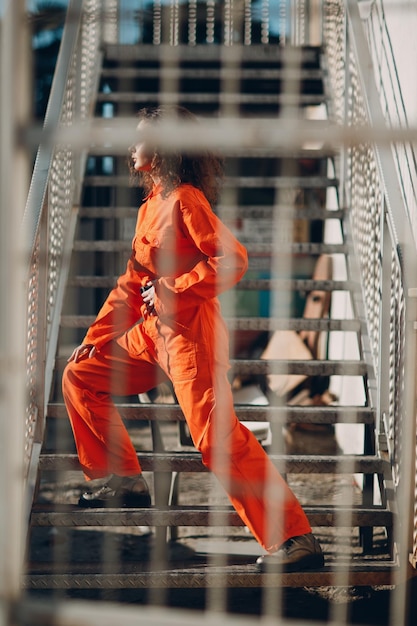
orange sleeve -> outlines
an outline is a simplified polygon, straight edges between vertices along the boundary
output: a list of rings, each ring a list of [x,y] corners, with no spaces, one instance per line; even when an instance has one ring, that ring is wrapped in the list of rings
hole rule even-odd
[[[140,289],[141,285],[145,284],[149,278],[146,272],[145,268],[139,269],[132,255],[127,264],[126,272],[120,276],[115,287],[109,294],[106,300],[100,310],[95,320],[88,330],[83,342],[87,344],[94,344],[97,349],[112,339],[122,334],[130,328],[141,319],[142,315],[141,307],[144,306],[140,293]]]
[[[162,277],[157,281],[156,290],[157,295],[155,305],[157,312],[160,316],[177,314],[186,309],[193,306],[204,300],[212,298],[232,287],[242,278],[248,267],[248,261],[246,249],[212,211],[210,205],[205,201],[199,201],[200,196],[196,195],[197,206],[189,207],[181,207],[182,223],[183,231],[205,258],[201,260],[189,271],[176,277]]]

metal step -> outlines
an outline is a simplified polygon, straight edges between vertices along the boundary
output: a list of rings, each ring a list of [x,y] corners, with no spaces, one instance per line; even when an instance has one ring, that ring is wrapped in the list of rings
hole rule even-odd
[[[35,527],[47,526],[60,527],[106,527],[117,526],[124,527],[147,526],[210,526],[219,527],[228,526],[239,527],[244,525],[240,517],[232,507],[190,506],[176,506],[135,509],[82,509],[76,505],[63,505],[57,504],[49,505],[37,504],[32,508],[31,525]],[[392,512],[381,507],[339,507],[327,506],[307,506],[303,507],[312,527],[391,527],[393,523],[393,516]]]
[[[219,205],[215,212],[224,219],[236,219],[237,215],[240,219],[272,219],[276,213],[284,220],[306,220],[311,221],[333,219],[341,220],[345,217],[346,211],[342,209],[338,210],[316,207],[298,208],[298,207],[283,205],[243,206],[229,206]],[[81,207],[78,213],[79,218],[92,219],[114,219],[137,218],[138,211],[138,207],[126,207],[122,206],[112,207],[97,207]]]
[[[184,563],[180,569],[163,569],[163,571],[139,571],[146,568],[148,564],[138,563],[131,573],[97,573],[93,570],[86,573],[57,573],[55,566],[52,574],[27,574],[22,581],[24,589],[39,590],[53,589],[57,590],[86,589],[140,589],[221,588],[247,588],[312,587],[340,585],[342,580],[344,586],[364,586],[389,585],[393,582],[398,565],[396,561],[371,561],[359,558],[356,563],[346,559],[344,563],[328,565],[319,571],[279,574],[260,574],[252,563],[248,565],[233,565],[221,567],[205,566],[199,567],[189,567]],[[83,568],[77,563],[78,570]]]
[[[338,423],[355,424],[375,424],[376,410],[369,407],[347,406],[279,406],[235,405],[236,414],[239,420],[246,421],[277,423],[289,423],[334,424]],[[141,404],[117,404],[117,409],[124,420],[174,422],[184,421],[184,416],[178,404],[139,403]],[[50,403],[47,408],[47,418],[68,419],[66,408],[63,403]]]
[[[290,318],[286,319],[282,318],[256,318],[249,317],[245,318],[226,318],[225,321],[229,330],[250,331],[261,331],[292,330],[296,332],[304,330],[309,330],[321,332],[343,331],[360,333],[361,326],[358,320],[353,320],[325,318]],[[62,328],[87,328],[96,320],[96,315],[62,315],[60,320]],[[71,350],[70,354],[75,346],[73,346]]]
[[[125,66],[113,67],[103,66],[101,73],[101,78],[108,79],[119,80],[148,78],[164,79],[168,78],[175,79],[191,79],[200,81],[218,79],[236,79],[236,68],[228,67],[214,67],[201,65],[197,66],[183,65],[168,67],[163,64],[156,66]],[[288,70],[281,67],[254,67],[242,66],[239,70],[239,76],[241,80],[249,79],[278,81],[288,79]],[[308,69],[302,68],[294,73],[296,80],[313,80],[320,81],[323,79],[324,73],[322,69]]]
[[[316,319],[312,318],[289,318],[287,319],[275,317],[271,318],[254,318],[250,317],[232,318],[225,318],[229,330],[237,330],[241,331],[248,330],[266,331],[285,330],[292,330],[296,332],[304,330],[309,330],[322,332],[341,331],[360,332],[361,326],[359,320],[349,319],[320,318]]]
[[[234,44],[229,56],[224,51],[224,46],[216,45],[200,45],[192,46],[182,45],[175,47],[169,45],[135,44],[130,45],[124,44],[105,44],[103,48],[104,56],[104,64],[111,62],[143,64],[147,62],[163,60],[170,60],[171,64],[176,61],[187,61],[197,65],[222,61],[227,68],[229,58],[235,67],[237,59],[243,64],[248,62],[253,63],[260,63],[264,69],[271,62],[275,68],[283,62],[287,66],[292,62],[301,61],[303,67],[320,68],[321,46],[307,46],[297,47],[287,46],[283,47],[271,44],[266,46],[254,44],[250,46]]]
[[[279,215],[281,220],[300,220],[315,221],[331,219],[343,220],[347,212],[343,209],[335,210],[324,207],[307,206],[307,207],[290,206],[273,204],[269,206],[227,206],[219,205],[216,212],[220,215],[223,220],[234,219],[238,216],[242,219],[272,219],[275,215]]]
[[[252,145],[245,145],[245,158],[252,157],[277,159],[277,158],[298,160],[299,159],[315,160],[322,159],[332,159],[337,157],[336,153],[326,144],[322,147],[315,149],[302,148],[274,145],[275,146],[254,144]],[[117,150],[112,150],[110,145],[96,143],[88,146],[89,154],[99,156],[112,156],[121,163],[123,158],[123,151]],[[228,146],[224,145],[222,148],[222,154],[228,157],[241,158],[241,151],[232,145]],[[102,116],[96,115],[95,120],[95,126],[104,124]],[[210,118],[208,112],[205,117]],[[322,124],[319,120],[317,126]]]
[[[309,376],[329,376],[334,375],[357,376],[366,376],[368,370],[365,362],[357,360],[289,360],[288,359],[276,360],[240,359],[232,359],[230,361],[233,372],[237,374],[262,375],[273,374],[295,374]]]
[[[386,476],[390,475],[390,467],[388,462],[375,456],[347,455],[334,456],[304,455],[276,455],[272,454],[268,456],[281,473],[302,474],[375,474]],[[143,471],[156,472],[208,472],[201,460],[201,456],[197,451],[187,452],[179,451],[159,453],[141,451],[138,456]],[[39,471],[81,471],[77,454],[41,454],[39,461]]]
[[[236,287],[240,290],[271,291],[299,291],[303,292],[318,291],[324,291],[328,292],[337,291],[353,291],[359,287],[353,281],[333,280],[295,279],[242,279]],[[82,276],[74,276],[68,280],[67,286],[83,288],[113,288],[119,276]]]
[[[366,376],[368,370],[365,362],[357,360],[291,360],[287,359],[277,360],[235,359],[230,360],[231,368],[234,374],[257,376],[257,375],[280,374],[285,375],[294,374],[308,376],[330,376],[334,375],[357,376]],[[66,363],[66,359],[65,355],[60,355],[56,360],[56,368],[64,367]]]
[[[272,244],[244,244],[249,256],[267,256],[288,254],[295,255],[310,255],[317,256],[323,254],[346,254],[348,247],[344,244],[311,243],[309,242],[304,243],[280,242],[278,250],[276,245]],[[132,250],[132,244],[130,240],[97,240],[93,241],[85,240],[78,240],[74,242],[73,250],[77,252],[127,252]]]
[[[324,189],[338,186],[338,179],[322,176],[283,176],[278,175],[274,176],[226,176],[223,183],[224,188],[230,187],[242,189],[242,188],[277,189]],[[101,187],[124,187],[128,188],[130,184],[130,180],[128,175],[86,175],[84,178],[84,187],[88,186]]]
[[[315,330],[321,332],[342,331],[358,333],[360,330],[360,322],[357,320],[344,320],[323,318],[317,319],[303,317],[296,319],[285,319],[261,317],[238,317],[236,318],[226,318],[225,321],[230,330],[254,330],[259,331],[290,330],[297,332],[304,330]],[[96,317],[95,315],[61,315],[61,326],[64,328],[89,328],[94,321]],[[69,346],[59,351],[63,354],[70,355],[75,346]]]
[[[260,106],[275,105],[298,107],[303,106],[312,106],[322,104],[325,100],[324,95],[303,94],[277,93],[273,94],[227,93],[222,94],[210,92],[206,93],[196,92],[192,93],[184,92],[180,93],[176,92],[168,92],[164,91],[164,103],[168,105],[172,105],[180,103],[185,106],[206,104],[225,105],[256,105]],[[132,104],[144,106],[155,103],[159,97],[158,93],[153,94],[148,92],[102,92],[98,93],[96,99],[98,103],[122,104]]]

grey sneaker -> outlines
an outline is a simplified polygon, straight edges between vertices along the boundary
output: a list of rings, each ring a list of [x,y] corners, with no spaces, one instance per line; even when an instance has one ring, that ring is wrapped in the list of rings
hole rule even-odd
[[[142,475],[131,477],[123,477],[113,476],[108,483],[92,491],[87,492],[81,495],[78,502],[78,506],[86,508],[104,508],[108,507],[115,508],[126,507],[141,508],[150,507],[151,501],[148,485]]]
[[[307,534],[293,537],[284,542],[277,552],[259,557],[256,562],[258,569],[262,572],[272,573],[291,572],[318,569],[324,566],[324,558],[320,544],[313,534],[309,533]]]

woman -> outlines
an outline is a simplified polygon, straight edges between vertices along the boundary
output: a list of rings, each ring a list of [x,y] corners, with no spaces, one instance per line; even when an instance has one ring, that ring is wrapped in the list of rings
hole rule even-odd
[[[150,148],[142,140],[131,149],[131,172],[140,176],[147,195],[139,211],[131,254],[126,270],[110,293],[81,345],[73,351],[63,376],[63,393],[86,480],[111,476],[104,487],[82,494],[79,506],[150,506],[150,496],[135,449],[110,396],[143,393],[155,387],[165,377],[170,380],[188,425],[195,446],[201,452],[203,463],[214,472],[224,486],[233,505],[245,523],[268,554],[258,560],[259,569],[273,567],[288,570],[321,567],[324,557],[301,506],[254,436],[236,417],[227,373],[229,368],[228,335],[217,296],[238,282],[247,270],[247,252],[212,211],[211,204],[215,202],[221,178],[221,161],[211,154],[166,153],[159,147]],[[196,120],[186,109],[144,109],[140,114],[139,133],[150,124],[157,124],[168,115],[176,115],[188,121]]]

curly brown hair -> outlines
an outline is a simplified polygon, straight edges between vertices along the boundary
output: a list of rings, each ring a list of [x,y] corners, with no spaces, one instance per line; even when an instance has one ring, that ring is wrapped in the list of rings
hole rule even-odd
[[[154,185],[152,177],[156,177],[160,180],[163,189],[162,193],[165,197],[182,183],[190,183],[202,191],[213,207],[218,197],[223,178],[223,159],[213,153],[206,151],[189,153],[177,151],[171,149],[164,151],[163,147],[157,147],[153,152],[150,172],[138,172],[134,169],[132,155],[128,157],[128,162],[132,183],[138,184],[144,188],[145,193],[149,193]],[[154,123],[163,119],[176,117],[197,123],[197,117],[184,107],[179,106],[171,107],[161,106],[141,109],[138,114],[139,120]]]

